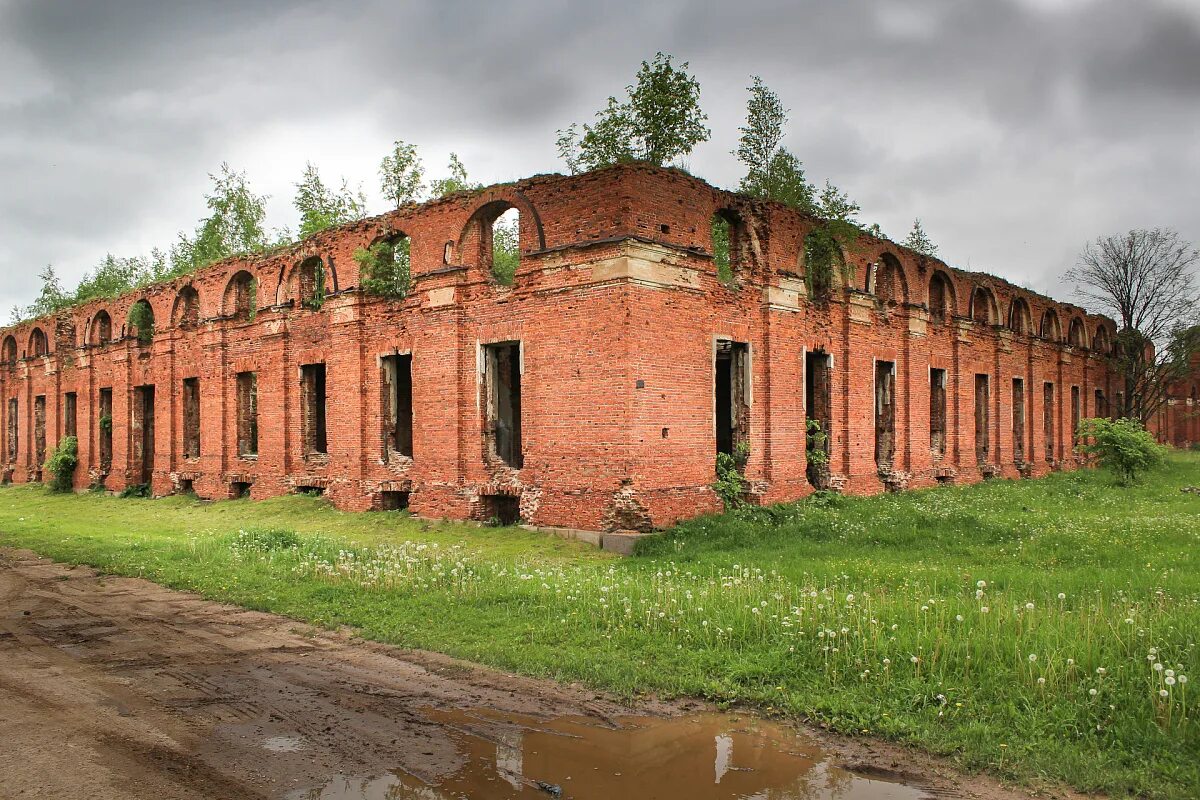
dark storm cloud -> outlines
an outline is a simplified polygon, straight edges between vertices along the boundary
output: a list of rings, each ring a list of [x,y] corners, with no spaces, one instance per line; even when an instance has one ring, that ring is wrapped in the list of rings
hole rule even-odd
[[[735,185],[740,171],[732,156],[750,74],[761,74],[793,111],[787,142],[818,182],[830,177],[863,204],[863,215],[900,239],[919,215],[949,260],[1050,291],[1085,239],[1137,225],[1174,225],[1198,241],[1200,145],[1200,4],[1185,0],[989,0],[913,0],[686,2],[382,2],[73,2],[0,0],[0,303],[28,302],[36,290],[36,270],[52,261],[69,285],[109,250],[130,255],[163,244],[202,215],[206,174],[227,159],[248,172],[256,190],[271,194],[270,225],[292,225],[291,186],[306,159],[373,190],[377,161],[394,137],[419,144],[434,177],[451,149],[461,153],[476,179],[491,181],[560,168],[554,154],[555,129],[590,115],[631,80],[639,61],[662,49],[692,63],[714,134],[687,162],[693,171],[720,185]]]

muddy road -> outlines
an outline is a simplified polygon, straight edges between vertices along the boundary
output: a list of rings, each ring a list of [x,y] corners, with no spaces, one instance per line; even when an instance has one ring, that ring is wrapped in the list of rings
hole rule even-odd
[[[633,709],[583,689],[519,678],[430,654],[400,650],[314,629],[284,618],[226,606],[140,580],[97,575],[92,569],[64,567],[24,552],[0,549],[0,798],[162,798],[423,798],[753,798],[826,798],[1017,797],[983,780],[960,781],[940,763],[892,748],[824,738],[745,715],[720,714],[699,704],[643,704]]]

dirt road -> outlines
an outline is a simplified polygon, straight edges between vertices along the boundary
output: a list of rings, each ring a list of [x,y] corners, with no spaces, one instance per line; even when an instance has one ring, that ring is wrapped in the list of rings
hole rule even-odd
[[[23,552],[0,549],[0,798],[320,798],[579,797],[739,798],[771,788],[777,797],[919,798],[932,795],[1015,797],[979,780],[961,786],[952,773],[907,754],[855,744],[822,749],[815,740],[786,727],[745,717],[722,716],[696,704],[643,704],[634,710],[582,689],[518,678],[433,655],[400,650],[318,630],[280,617],[226,606],[140,580],[98,575],[91,569],[61,566]],[[888,770],[904,759],[908,785]],[[836,766],[847,761],[866,765],[856,774]]]

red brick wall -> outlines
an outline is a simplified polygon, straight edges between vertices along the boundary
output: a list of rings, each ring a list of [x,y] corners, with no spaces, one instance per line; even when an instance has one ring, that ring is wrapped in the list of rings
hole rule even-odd
[[[410,207],[319,234],[285,251],[219,263],[188,277],[0,332],[15,339],[17,359],[0,367],[0,432],[7,431],[8,398],[18,398],[19,452],[4,468],[17,483],[39,478],[32,454],[34,397],[46,396],[49,446],[61,436],[63,394],[77,392],[81,463],[75,485],[84,488],[99,477],[99,389],[113,388],[113,463],[104,485],[117,491],[136,481],[132,404],[137,386],[156,386],[154,494],[171,493],[187,481],[201,497],[228,498],[234,483],[250,483],[255,499],[315,486],[346,510],[378,507],[383,491],[409,491],[412,511],[430,516],[485,517],[491,512],[481,495],[518,496],[523,517],[534,524],[595,530],[660,525],[720,507],[711,488],[715,453],[714,350],[718,338],[749,344],[749,483],[763,503],[793,499],[812,491],[805,473],[804,353],[820,348],[833,355],[830,472],[835,483],[856,494],[935,483],[935,477],[968,483],[991,473],[1012,477],[1077,466],[1070,442],[1070,387],[1078,385],[1089,416],[1096,386],[1113,387],[1103,357],[1086,346],[1110,322],[986,276],[956,270],[887,242],[864,237],[846,252],[847,274],[827,303],[803,297],[803,240],[816,222],[791,210],[726,193],[677,171],[629,165],[573,177],[543,176]],[[485,411],[480,382],[483,345],[521,341],[523,467],[490,462],[484,444]],[[414,289],[403,302],[361,294],[354,251],[396,231],[410,236]],[[381,357],[412,353],[414,457],[388,457],[384,447]],[[521,262],[513,287],[498,286],[488,275],[483,224],[506,205],[519,209]],[[328,455],[305,455],[300,368],[324,362],[328,380]],[[875,362],[895,363],[896,455],[887,471],[875,464]],[[239,456],[236,374],[258,375],[258,456]],[[735,218],[736,281],[730,286],[719,281],[711,255],[710,218],[719,209]],[[929,368],[947,370],[947,448],[938,464],[929,453]],[[991,376],[990,459],[982,470],[974,458],[974,374]],[[201,456],[185,460],[182,385],[187,378],[200,379]],[[315,255],[323,259],[329,296],[318,310],[300,304],[296,266]],[[1023,377],[1027,401],[1025,463],[1012,458],[1012,377]],[[254,319],[233,319],[231,280],[244,269],[258,280]],[[898,267],[895,303],[883,304],[869,290],[866,277],[887,253]],[[129,308],[143,298],[154,310],[158,335],[144,346],[127,329]],[[948,278],[950,313],[943,325],[929,321],[928,292],[935,270]],[[1055,383],[1055,459],[1045,459],[1042,400],[1044,381]],[[1006,328],[1016,298],[1029,304],[1032,335]],[[101,310],[112,316],[114,342],[96,344],[88,333]],[[32,358],[27,349],[35,325],[51,338],[51,354]],[[199,323],[182,326],[184,288],[199,295]],[[1075,319],[1085,334],[1073,346],[1061,341]],[[1058,315],[1059,333],[1038,327],[1048,309]]]

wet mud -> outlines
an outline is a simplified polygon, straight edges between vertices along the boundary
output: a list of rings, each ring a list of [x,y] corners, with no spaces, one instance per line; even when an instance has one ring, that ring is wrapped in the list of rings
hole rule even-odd
[[[228,606],[136,579],[117,578],[0,548],[0,798],[289,798],[297,800],[400,798],[659,798],[674,800],[721,798],[881,800],[935,797],[1020,797],[985,779],[959,777],[943,763],[883,744],[845,740],[743,714],[718,713],[699,702],[642,702],[634,708],[582,688],[517,677],[433,654],[401,650],[319,630],[281,617]]]

